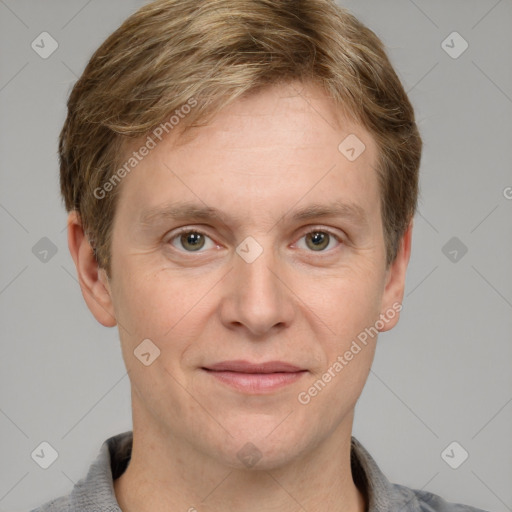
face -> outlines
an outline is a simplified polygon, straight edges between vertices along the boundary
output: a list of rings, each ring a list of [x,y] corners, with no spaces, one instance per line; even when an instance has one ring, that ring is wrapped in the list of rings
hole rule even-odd
[[[381,331],[392,328],[398,319],[407,254],[402,251],[393,266],[386,268],[379,188],[376,173],[377,147],[367,131],[345,120],[336,122],[331,101],[316,86],[279,85],[230,104],[206,127],[194,129],[194,137],[177,147],[172,131],[123,180],[113,228],[111,281],[104,280],[103,308],[89,298],[88,305],[101,323],[112,326],[104,311],[111,311],[119,327],[123,355],[131,380],[134,412],[141,427],[185,442],[200,453],[232,466],[241,466],[240,453],[256,449],[243,446],[251,442],[262,456],[258,467],[274,468],[310,451],[337,435],[350,434],[353,410],[369,373],[375,349],[375,325]],[[366,146],[354,161],[337,148],[352,133]],[[144,364],[133,353],[149,353]]]

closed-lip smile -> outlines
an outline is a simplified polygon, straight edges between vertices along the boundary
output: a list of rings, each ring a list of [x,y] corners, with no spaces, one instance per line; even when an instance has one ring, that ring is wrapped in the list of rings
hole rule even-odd
[[[280,361],[271,361],[260,363],[253,363],[243,360],[232,360],[219,362],[202,368],[217,380],[241,392],[252,394],[265,394],[295,382],[303,376],[308,371],[295,365]]]

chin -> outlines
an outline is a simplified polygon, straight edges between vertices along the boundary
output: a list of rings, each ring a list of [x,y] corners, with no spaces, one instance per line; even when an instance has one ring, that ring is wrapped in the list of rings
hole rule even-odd
[[[239,470],[264,471],[279,469],[293,462],[306,452],[308,447],[317,443],[313,440],[308,439],[304,428],[297,430],[295,424],[292,431],[284,426],[279,432],[279,423],[282,419],[274,421],[272,428],[247,428],[247,423],[240,429],[236,435],[229,436],[220,443],[217,452],[214,456],[225,465]]]

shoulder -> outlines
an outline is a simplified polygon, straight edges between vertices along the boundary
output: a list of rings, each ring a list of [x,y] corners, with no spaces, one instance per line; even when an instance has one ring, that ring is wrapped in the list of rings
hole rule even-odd
[[[481,509],[464,504],[449,502],[437,495],[427,491],[415,489],[411,489],[395,483],[393,486],[395,490],[405,496],[409,496],[410,499],[416,501],[417,507],[410,509],[418,510],[422,512],[488,512]]]
[[[63,496],[53,499],[42,505],[37,508],[31,510],[30,512],[80,512],[83,510],[94,510],[88,507],[95,504],[91,503],[84,506],[84,508],[78,508],[71,495],[66,495],[68,496]],[[109,506],[105,507],[101,506],[101,512],[120,512],[120,509],[117,507]]]
[[[352,448],[351,455],[352,473],[355,483],[365,492],[369,506],[369,512],[485,512],[484,510],[458,503],[449,502],[439,496],[424,490],[414,489],[398,484],[391,483],[382,472],[374,459],[356,438],[352,436]]]
[[[53,499],[37,508],[30,511],[31,512],[72,512],[70,496],[61,496],[61,497]]]
[[[78,503],[74,496],[74,493],[71,494],[55,498],[30,511],[31,512],[88,512],[101,510],[101,512],[121,512],[120,508],[114,504],[107,504],[105,505],[92,496],[90,500],[82,501]]]
[[[69,494],[55,498],[30,511],[31,512],[121,512],[115,494],[113,483],[114,479],[124,471],[129,461],[131,453],[132,432],[128,431],[111,437],[104,441],[96,458],[89,468],[87,475],[76,483]]]

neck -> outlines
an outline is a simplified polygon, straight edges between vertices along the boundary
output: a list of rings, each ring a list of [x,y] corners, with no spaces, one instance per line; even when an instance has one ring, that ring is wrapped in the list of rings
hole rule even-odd
[[[171,510],[198,512],[254,512],[264,510],[268,511],[293,512],[304,511],[363,512],[367,510],[365,499],[353,481],[350,460],[352,416],[324,442],[283,465],[266,469],[240,469],[231,467],[199,451],[187,443],[156,427],[154,422],[144,421],[142,410],[134,404],[133,425],[133,442],[131,460],[126,470],[114,483],[116,498],[123,512],[167,512]]]

